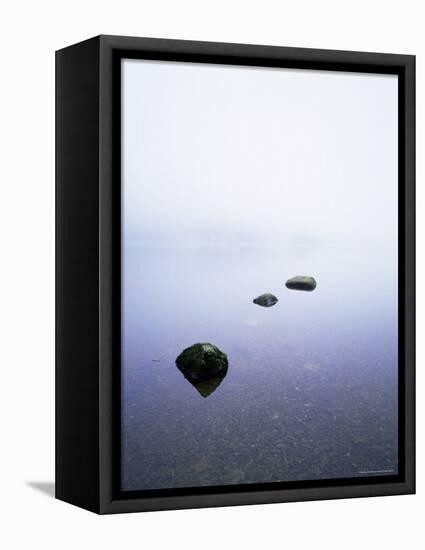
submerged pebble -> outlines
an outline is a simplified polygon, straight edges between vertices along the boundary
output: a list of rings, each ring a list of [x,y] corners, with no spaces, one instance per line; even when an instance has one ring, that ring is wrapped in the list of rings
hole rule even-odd
[[[197,473],[204,473],[207,469],[207,464],[204,462],[200,462],[195,464],[192,466],[193,471]]]

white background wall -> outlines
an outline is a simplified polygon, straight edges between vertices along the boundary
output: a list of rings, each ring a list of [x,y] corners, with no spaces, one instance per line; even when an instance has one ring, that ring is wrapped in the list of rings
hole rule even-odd
[[[1,359],[0,408],[1,449],[0,458],[0,544],[3,548],[84,549],[96,545],[103,548],[143,547],[147,549],[290,548],[338,549],[424,547],[424,422],[425,399],[423,371],[424,339],[418,338],[418,496],[362,499],[99,517],[48,497],[54,474],[54,73],[54,50],[100,33],[173,38],[417,54],[417,119],[418,249],[423,248],[424,218],[424,139],[425,45],[421,1],[339,0],[212,0],[100,1],[26,0],[2,5],[0,24],[1,57],[0,114],[1,156],[0,245],[1,255],[0,284]],[[418,335],[424,334],[423,284],[418,284]],[[418,255],[418,282],[424,279],[424,256]]]

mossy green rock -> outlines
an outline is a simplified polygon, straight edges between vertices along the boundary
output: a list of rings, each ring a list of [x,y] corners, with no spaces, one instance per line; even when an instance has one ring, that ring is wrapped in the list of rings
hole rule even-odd
[[[215,346],[209,343],[197,343],[185,349],[176,359],[176,365],[188,380],[194,381],[210,379],[219,375],[225,375],[228,367],[228,356]]]
[[[270,307],[274,305],[278,302],[278,298],[277,297],[270,293],[266,293],[259,296],[253,300],[253,303],[265,307]]]
[[[288,289],[300,290],[307,291],[313,291],[317,285],[316,281],[314,277],[308,276],[295,276],[295,277],[288,279],[285,284]]]

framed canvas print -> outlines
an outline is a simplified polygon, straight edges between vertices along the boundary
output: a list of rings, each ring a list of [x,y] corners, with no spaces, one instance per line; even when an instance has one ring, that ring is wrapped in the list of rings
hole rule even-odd
[[[57,51],[56,118],[57,303],[56,360],[56,497],[99,513],[104,513],[414,493],[414,186],[415,68],[413,56],[106,36],[101,36]]]

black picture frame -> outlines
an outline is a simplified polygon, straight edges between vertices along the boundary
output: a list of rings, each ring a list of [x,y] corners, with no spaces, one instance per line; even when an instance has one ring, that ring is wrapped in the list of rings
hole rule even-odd
[[[415,493],[415,56],[403,55],[141,38],[102,35],[56,52],[56,498],[101,514],[171,509],[406,494]],[[389,74],[398,74],[399,283],[399,450],[400,472],[397,476],[358,478],[331,481],[298,482],[149,491],[125,494],[120,491],[119,478],[120,443],[120,210],[120,62],[121,58],[133,58],[193,62]]]

